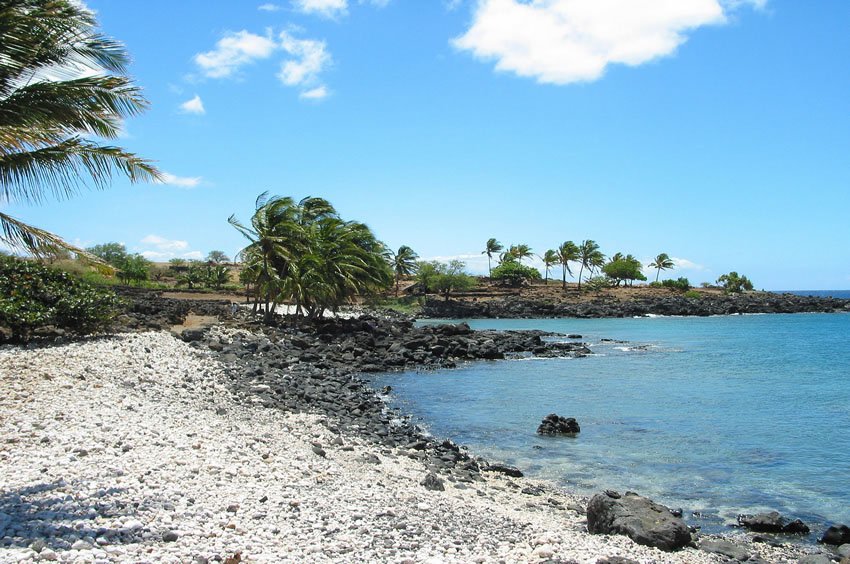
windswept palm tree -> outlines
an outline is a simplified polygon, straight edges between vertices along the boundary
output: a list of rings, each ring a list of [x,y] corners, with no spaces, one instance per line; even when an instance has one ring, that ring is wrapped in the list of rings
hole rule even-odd
[[[559,262],[562,267],[562,288],[566,291],[566,277],[568,273],[572,277],[572,273],[569,264],[571,262],[578,262],[580,257],[579,248],[573,241],[566,241],[559,246],[558,253]]]
[[[554,265],[559,264],[560,260],[558,253],[554,250],[551,249],[546,251],[542,257],[540,257],[544,264],[545,276],[544,282],[548,285],[548,280],[549,272]]]
[[[399,286],[401,277],[412,275],[416,270],[418,255],[410,246],[403,245],[395,252],[391,254],[391,265],[395,276],[396,296],[399,296]]]
[[[85,187],[106,188],[114,175],[124,175],[132,182],[157,180],[161,175],[151,163],[118,147],[98,144],[91,136],[109,139],[118,138],[123,119],[138,114],[148,107],[140,89],[125,75],[128,57],[122,45],[100,33],[93,13],[74,0],[8,0],[0,4],[0,204],[39,204],[48,199],[64,199],[75,195]],[[104,264],[100,260],[51,233],[0,212],[0,242],[14,249],[27,251],[37,256],[47,256],[62,251],[70,251],[93,262]]]
[[[578,289],[581,290],[581,282],[583,270],[587,268],[591,273],[597,268],[601,267],[604,263],[605,255],[599,250],[599,246],[594,240],[584,240],[579,247],[579,261],[581,266],[578,281]]]
[[[257,288],[255,311],[262,300],[267,322],[272,319],[277,305],[286,300],[293,301],[298,315],[303,313],[312,318],[320,317],[326,310],[335,310],[358,294],[365,294],[390,286],[392,279],[392,272],[384,257],[385,248],[364,224],[343,221],[329,202],[320,198],[306,198],[296,203],[292,198],[273,197],[263,194],[256,200],[256,210],[248,227],[232,216],[227,220],[249,240],[249,245],[240,252]]]
[[[254,308],[255,312],[262,300],[263,304],[267,320],[271,319],[280,294],[281,278],[287,276],[290,263],[298,250],[298,243],[303,230],[296,214],[295,203],[291,197],[270,197],[266,191],[255,200],[255,211],[251,218],[250,226],[243,225],[233,214],[227,221],[249,240],[249,245],[240,252],[247,269],[253,274],[253,282],[257,290]]]
[[[656,282],[657,282],[660,274],[660,271],[663,270],[673,269],[675,267],[675,263],[670,258],[667,253],[660,253],[654,260],[653,262],[648,265],[651,268],[657,268]]]
[[[497,254],[504,249],[502,244],[498,242],[495,238],[491,238],[487,241],[484,252],[483,250],[481,254],[486,254],[488,258],[488,268],[489,276],[493,275],[492,274],[492,269],[491,262],[493,255]]]
[[[509,254],[519,262],[521,263],[524,258],[528,258],[533,256],[533,252],[529,245],[525,244],[520,244],[516,245],[511,245],[508,251]]]

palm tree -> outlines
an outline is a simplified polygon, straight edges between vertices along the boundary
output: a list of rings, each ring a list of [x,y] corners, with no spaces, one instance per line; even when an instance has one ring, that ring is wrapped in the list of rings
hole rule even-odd
[[[542,257],[540,257],[544,264],[545,274],[545,278],[544,283],[548,285],[548,278],[550,269],[556,264],[560,263],[560,258],[557,251],[551,249],[546,251]]]
[[[158,180],[161,174],[152,164],[118,147],[98,144],[87,136],[111,139],[118,137],[123,119],[140,113],[148,106],[139,88],[125,75],[128,57],[122,45],[100,33],[93,13],[74,0],[12,0],[0,4],[0,204],[41,203],[50,198],[62,199],[76,195],[83,187],[106,188],[113,175],[125,175],[132,182]],[[50,233],[0,212],[0,241],[11,248],[25,250],[37,256],[47,256],[65,249],[100,265],[104,262]]]
[[[657,282],[660,274],[660,271],[663,270],[673,269],[675,267],[675,263],[671,260],[667,253],[660,253],[653,262],[648,265],[651,268],[657,268],[656,282]]]
[[[507,252],[519,262],[521,263],[524,258],[532,257],[533,255],[532,249],[526,244],[520,244],[516,245],[512,245]]]
[[[305,198],[296,203],[292,198],[271,197],[263,193],[257,200],[250,228],[232,216],[227,220],[251,242],[239,253],[251,273],[251,280],[256,288],[255,310],[263,301],[266,320],[271,322],[276,306],[284,300],[291,300],[295,305],[297,314],[305,313],[310,317],[320,317],[326,309],[335,309],[356,295],[372,292],[390,285],[393,273],[384,258],[384,247],[364,224],[343,221],[329,202],[320,198]]]
[[[496,254],[503,250],[504,246],[494,238],[490,238],[487,242],[484,251],[480,254],[486,254],[488,258],[488,268],[489,276],[492,276],[492,271],[491,260],[494,254]]]
[[[562,288],[566,291],[566,277],[567,273],[572,274],[569,264],[571,262],[577,262],[580,257],[578,245],[571,241],[566,241],[559,246],[558,253],[559,262],[562,267]]]
[[[578,289],[581,290],[581,282],[583,270],[587,267],[591,273],[597,268],[604,264],[605,255],[599,250],[599,246],[594,240],[584,240],[579,247],[579,261],[581,265],[578,281]]]
[[[255,212],[252,216],[250,227],[244,225],[232,214],[227,221],[251,242],[241,252],[245,265],[254,276],[253,282],[257,290],[254,307],[255,312],[262,300],[267,321],[271,321],[280,291],[281,279],[287,275],[289,263],[296,252],[296,242],[302,229],[295,212],[296,205],[293,199],[288,197],[269,197],[267,192],[259,195],[255,202]]]
[[[396,296],[399,296],[399,285],[401,277],[412,275],[416,270],[416,262],[419,258],[417,253],[409,246],[403,245],[395,253],[391,253],[391,265],[395,276]]]

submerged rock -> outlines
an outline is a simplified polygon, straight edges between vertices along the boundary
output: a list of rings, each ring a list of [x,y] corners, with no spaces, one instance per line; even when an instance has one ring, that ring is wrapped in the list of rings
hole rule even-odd
[[[553,413],[546,416],[542,421],[537,430],[537,434],[554,435],[574,435],[580,433],[580,427],[576,419],[562,417]]]
[[[637,543],[667,551],[679,550],[691,543],[691,533],[683,520],[674,516],[668,508],[633,492],[626,492],[624,496],[614,497],[608,493],[598,494],[592,498],[587,508],[587,524],[589,532],[595,534],[618,534],[627,536]]]

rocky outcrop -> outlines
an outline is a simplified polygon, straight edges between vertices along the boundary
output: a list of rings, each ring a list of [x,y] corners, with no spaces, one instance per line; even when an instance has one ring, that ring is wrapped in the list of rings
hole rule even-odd
[[[580,432],[580,427],[575,418],[565,418],[554,413],[546,416],[542,421],[537,430],[537,434],[550,435],[561,435],[574,436]]]
[[[757,313],[850,312],[850,300],[758,292],[735,295],[705,294],[698,298],[688,298],[682,295],[657,296],[620,300],[614,297],[603,296],[580,302],[562,302],[556,303],[513,296],[483,301],[468,301],[427,299],[423,308],[422,317],[451,319],[478,318],[616,318],[652,315],[685,316],[701,316]]]
[[[596,534],[617,534],[627,536],[637,543],[667,551],[679,550],[689,545],[692,541],[690,530],[682,519],[674,516],[668,508],[632,492],[622,495],[609,491],[594,496],[590,501],[587,508],[587,524],[589,532]]]

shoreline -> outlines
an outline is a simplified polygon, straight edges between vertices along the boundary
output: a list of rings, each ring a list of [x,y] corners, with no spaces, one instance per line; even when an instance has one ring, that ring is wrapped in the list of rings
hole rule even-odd
[[[824,313],[850,312],[850,299],[763,292],[756,292],[733,295],[705,294],[698,298],[690,298],[674,292],[664,295],[633,296],[625,299],[610,295],[601,295],[584,301],[543,299],[531,297],[511,296],[484,300],[466,299],[445,300],[429,298],[425,300],[420,317],[424,319],[523,318],[614,318],[660,316],[692,316],[699,317],[741,314]]]
[[[7,439],[3,449],[3,539],[0,560],[31,561],[79,561],[206,562],[240,553],[243,562],[301,561],[494,562],[538,562],[556,557],[590,563],[617,557],[643,562],[721,562],[722,557],[689,547],[672,554],[636,544],[624,536],[591,535],[585,531],[584,500],[533,480],[486,473],[471,483],[444,475],[442,492],[422,486],[428,468],[403,448],[392,447],[336,425],[328,416],[292,413],[266,406],[257,393],[241,393],[233,386],[232,371],[211,352],[201,351],[165,332],[149,332],[73,342],[53,347],[0,349],[3,426]],[[746,544],[749,553],[767,561],[781,561],[807,554],[805,547]],[[537,485],[544,495],[529,495],[520,491]]]
[[[532,348],[545,355],[545,347],[539,348],[542,332],[474,332],[460,324],[434,328],[414,328],[410,320],[366,318],[362,320],[325,320],[312,327],[266,327],[244,320],[206,328],[191,328],[181,331],[182,343],[172,335],[149,333],[102,338],[103,342],[152,338],[162,345],[179,351],[178,360],[186,356],[212,363],[217,369],[205,368],[201,380],[215,378],[201,386],[227,395],[225,411],[244,409],[276,414],[281,417],[306,418],[317,425],[304,436],[307,459],[333,459],[357,451],[362,467],[381,474],[388,459],[404,462],[407,482],[397,496],[422,489],[426,477],[432,475],[452,494],[474,492],[475,498],[495,501],[500,510],[543,512],[552,523],[569,523],[569,540],[560,540],[561,528],[541,533],[552,542],[534,544],[534,539],[517,540],[500,552],[492,552],[481,561],[540,561],[552,550],[552,556],[595,562],[603,556],[636,558],[640,561],[700,562],[717,561],[716,556],[693,548],[670,554],[635,544],[626,537],[588,535],[583,511],[588,498],[570,493],[553,483],[508,476],[498,471],[487,471],[491,464],[455,444],[424,435],[405,414],[390,410],[380,392],[356,375],[360,372],[396,370],[406,367],[445,368],[454,366],[452,340],[464,343],[466,356],[463,362],[502,357]],[[802,557],[818,548],[797,543],[774,547],[731,532],[727,535],[699,535],[703,539],[729,539],[753,557],[775,562]],[[367,356],[345,356],[358,350],[358,344],[368,344],[389,358],[393,344],[404,343],[391,354],[410,357],[403,363],[388,366],[376,364]],[[162,312],[174,309],[152,301],[135,313],[134,327],[143,328],[162,321]],[[96,339],[18,350],[26,354],[54,354],[59,347],[96,346],[102,341]],[[427,558],[417,552],[410,557],[413,563],[437,556],[448,561],[470,561],[473,554],[435,553]],[[552,354],[583,356],[582,343],[574,343],[566,350],[553,350]],[[343,556],[316,555],[304,553],[308,561],[347,561]],[[127,368],[133,376],[151,371],[147,361],[132,358],[144,364]],[[5,353],[14,347],[0,348],[0,372],[4,369]],[[206,313],[216,313],[212,304],[201,307]],[[605,547],[617,547],[615,552],[602,550],[597,540]],[[183,393],[173,382],[170,392]],[[499,501],[504,492],[515,494]],[[197,385],[190,374],[188,386]],[[290,430],[299,424],[285,423]],[[148,534],[146,543],[156,540]],[[66,368],[63,376],[72,378]],[[143,346],[148,353],[154,348]]]

